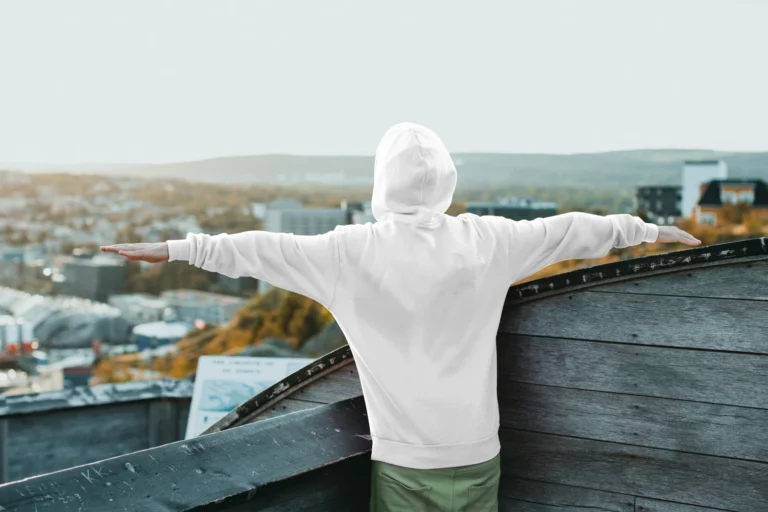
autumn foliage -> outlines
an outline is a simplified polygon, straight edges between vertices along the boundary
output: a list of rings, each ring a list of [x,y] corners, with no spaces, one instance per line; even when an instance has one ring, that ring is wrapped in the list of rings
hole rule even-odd
[[[193,331],[176,343],[175,350],[156,357],[148,357],[146,353],[135,353],[120,355],[100,361],[94,369],[93,383],[121,382],[132,380],[160,378],[186,378],[195,373],[199,357],[203,355],[234,355],[251,345],[256,345],[268,338],[278,338],[284,340],[293,348],[299,348],[303,342],[315,335],[333,318],[329,311],[315,301],[298,294],[279,289],[273,288],[250,301],[228,324],[220,327],[212,326]]]

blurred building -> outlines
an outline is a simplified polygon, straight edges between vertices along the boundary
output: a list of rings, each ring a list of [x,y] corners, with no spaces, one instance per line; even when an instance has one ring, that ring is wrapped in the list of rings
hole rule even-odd
[[[111,296],[108,300],[109,304],[116,307],[127,321],[135,325],[164,320],[166,311],[169,307],[168,302],[158,297],[147,294],[138,294],[121,294]]]
[[[237,278],[232,278],[219,273],[216,278],[216,285],[222,289],[231,292],[241,294],[251,292],[257,292],[259,280],[247,277]]]
[[[193,325],[183,322],[167,322],[161,321],[137,325],[133,329],[134,342],[140,351],[149,350],[174,343],[185,336],[189,332],[193,329]]]
[[[346,210],[347,214],[347,224],[356,224],[375,223],[376,220],[372,212],[371,202],[354,202],[342,201],[341,206],[342,209]]]
[[[35,295],[10,288],[0,287],[0,310],[6,311],[16,324],[23,324],[21,333],[23,342],[38,341],[40,349],[81,349],[91,347],[95,341],[116,345],[128,344],[130,338],[132,324],[125,320],[118,309],[109,305],[76,297]],[[18,325],[14,325],[9,321],[5,321],[6,340],[11,340],[14,332],[18,338]]]
[[[667,224],[669,225],[673,224],[675,220],[681,216],[682,187],[678,186],[642,186],[637,188],[636,193],[635,202],[636,210],[642,211],[648,218],[649,222],[661,225]]]
[[[201,321],[207,324],[214,324],[221,325],[227,323],[245,303],[244,299],[236,297],[194,290],[175,290],[162,292],[161,297],[176,314],[176,319],[183,322],[193,324],[197,321]]]
[[[268,204],[259,202],[255,202],[251,204],[251,212],[254,218],[261,220],[265,220],[264,219],[266,215],[267,205]]]
[[[63,265],[63,281],[57,283],[62,293],[95,301],[106,302],[110,296],[121,292],[124,280],[125,270],[123,261],[110,258],[70,258]]]
[[[728,171],[726,163],[720,160],[707,160],[703,161],[685,161],[683,165],[682,178],[682,196],[681,213],[684,218],[691,218],[693,215],[703,191],[702,186],[713,180],[725,180],[728,176]]]
[[[341,208],[307,208],[296,202],[285,203],[281,201],[270,203],[266,211],[264,221],[264,231],[291,233],[298,235],[313,235],[322,234],[333,230],[336,226],[348,224],[347,211]]]
[[[699,224],[717,225],[721,219],[723,208],[727,205],[745,204],[749,206],[751,213],[759,218],[768,219],[768,186],[765,181],[753,179],[729,179],[727,180],[713,180],[701,186],[701,196],[695,209],[693,217]]]
[[[496,202],[471,202],[467,203],[467,213],[471,213],[479,216],[486,215],[500,216],[514,220],[531,220],[542,217],[549,217],[557,214],[558,203],[540,201],[524,198],[511,198]]]

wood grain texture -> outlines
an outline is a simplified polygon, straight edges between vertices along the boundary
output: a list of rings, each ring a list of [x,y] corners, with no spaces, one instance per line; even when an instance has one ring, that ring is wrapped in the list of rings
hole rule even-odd
[[[629,293],[670,296],[768,300],[768,260],[727,265],[723,264],[651,276],[613,283],[608,283],[592,288],[592,291],[615,293]]]
[[[324,404],[310,401],[298,400],[289,397],[282,400],[273,406],[269,408],[254,418],[253,422],[261,421],[281,416],[292,413],[314,408]]]
[[[31,512],[49,510],[60,512],[105,512],[129,510],[133,512],[223,510],[247,503],[257,510],[262,493],[281,481],[356,457],[370,458],[371,442],[366,438],[369,433],[364,401],[359,398],[309,410],[278,418],[170,444],[70,469],[0,486],[0,501],[7,512]]]
[[[10,480],[9,476],[8,461],[8,419],[0,419],[0,484]]]
[[[315,382],[291,395],[291,398],[322,403],[331,403],[363,395],[358,372],[354,363],[352,363],[340,368]]]
[[[768,438],[764,435],[768,421],[768,410],[685,401],[507,382],[501,382],[498,389],[501,421],[502,426],[509,428],[624,443],[641,446],[768,462]]]
[[[355,457],[312,472],[294,477],[267,487],[260,494],[258,499],[230,508],[217,509],[228,512],[340,512],[345,511],[356,512],[368,510],[370,495],[370,459],[365,457]]]
[[[586,289],[593,286],[641,277],[652,278],[664,273],[684,271],[715,265],[724,265],[749,261],[758,261],[768,258],[768,238],[753,238],[739,241],[694,248],[620,261],[586,268],[559,274],[510,287],[506,301],[507,305],[512,305],[528,300],[536,300],[571,291]]]
[[[634,496],[620,494],[584,488],[518,478],[502,476],[499,495],[499,512],[562,512],[566,511],[583,512],[634,512]]]
[[[762,355],[716,352],[610,343],[578,341],[564,339],[509,335],[500,335],[497,341],[499,378],[503,380],[590,390],[678,399],[768,409],[768,357]]]
[[[109,406],[103,405],[99,407],[53,411],[40,415],[19,416],[9,419],[9,440],[7,452],[9,471],[9,480],[14,481],[31,476],[63,469],[141,450],[148,447],[148,435],[149,429],[146,403],[136,402]]]
[[[499,330],[504,333],[568,338],[573,339],[610,341],[619,343],[706,349],[768,354],[768,339],[765,320],[768,316],[768,301],[751,301],[747,310],[743,300],[657,296],[587,291],[581,291],[521,304],[502,319]]]
[[[664,501],[655,500],[643,498],[637,498],[636,501],[635,512],[714,512],[726,510],[727,509],[717,509]]]
[[[180,440],[177,429],[178,422],[177,413],[177,405],[174,401],[168,400],[159,400],[147,402],[147,418],[148,434],[147,438],[148,442],[147,448],[163,445]]]
[[[559,483],[688,504],[748,512],[768,510],[768,464],[655,449],[598,441],[503,429],[500,433],[502,444],[502,470],[505,475]]]

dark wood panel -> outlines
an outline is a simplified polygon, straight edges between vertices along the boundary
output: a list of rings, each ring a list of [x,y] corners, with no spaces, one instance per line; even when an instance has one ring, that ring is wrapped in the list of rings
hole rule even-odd
[[[148,423],[146,402],[128,403],[48,412],[44,415],[15,416],[8,420],[9,439],[7,452],[9,471],[9,480],[16,480],[108,458],[148,448]]]
[[[497,343],[500,379],[573,388],[680,399],[768,409],[768,357],[763,355],[728,353],[609,343],[578,341],[564,339],[509,335],[500,335]]]
[[[614,443],[503,429],[500,433],[502,444],[502,470],[506,475],[635,495],[662,500],[748,512],[768,510],[768,464],[625,445]]]
[[[190,401],[181,401],[177,403],[177,411],[176,415],[177,421],[177,440],[185,439],[187,424],[189,417],[190,405]]]
[[[753,238],[747,240],[713,245],[654,255],[590,267],[543,278],[511,287],[507,296],[507,304],[543,296],[581,289],[599,284],[640,277],[652,278],[664,273],[684,270],[695,271],[703,267],[733,264],[739,262],[764,260],[768,255],[768,238]]]
[[[768,316],[768,301],[674,297],[581,291],[523,303],[505,312],[499,331],[506,333],[569,338],[573,339],[610,341],[631,344],[652,345],[759,353],[768,354],[768,339],[765,320]]]
[[[651,500],[644,498],[637,498],[635,501],[635,512],[715,512],[725,510],[721,508],[699,507],[695,505],[687,505],[683,503],[677,503],[670,501]]]
[[[577,487],[510,477],[502,476],[499,492],[499,512],[562,512],[569,511],[634,512],[634,497],[622,494]]]
[[[510,428],[631,444],[643,446],[768,462],[768,438],[764,433],[768,422],[768,410],[685,401],[526,384],[499,381],[498,392],[501,420],[502,425]]]
[[[10,481],[8,463],[8,453],[7,449],[8,445],[8,419],[0,419],[0,484]]]
[[[256,417],[254,421],[261,421],[272,418],[317,407],[324,404],[322,403],[298,400],[289,397],[282,400],[273,406],[264,411],[263,413]]]
[[[689,505],[679,503],[654,500],[643,498],[637,498],[636,503],[635,512],[715,512],[724,510],[726,509],[719,509]]]
[[[158,446],[177,441],[183,438],[178,436],[177,427],[178,427],[177,408],[177,404],[171,400],[158,400],[146,403],[147,410],[145,414],[147,415],[148,431],[147,448]]]
[[[7,512],[32,512],[46,510],[61,512],[85,512],[182,510],[189,511],[217,510],[249,502],[257,511],[262,493],[278,482],[356,457],[370,458],[371,445],[364,401],[360,398],[338,403],[325,405],[287,417],[264,421],[154,448],[66,470],[0,486],[0,501]]]
[[[768,261],[754,261],[756,262],[721,265],[657,275],[613,283],[608,283],[593,288],[592,291],[632,293],[673,296],[733,298],[768,300]]]
[[[322,403],[331,403],[363,395],[358,372],[354,363],[342,367],[335,371],[290,395],[291,398]]]
[[[260,494],[258,499],[229,508],[217,507],[218,512],[299,512],[334,512],[347,510],[356,512],[368,510],[370,495],[370,458],[359,457],[343,461],[307,474],[294,477],[267,487]]]

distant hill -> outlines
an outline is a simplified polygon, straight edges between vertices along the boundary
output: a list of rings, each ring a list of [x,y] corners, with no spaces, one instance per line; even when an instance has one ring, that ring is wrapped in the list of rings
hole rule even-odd
[[[756,153],[734,153],[704,150],[637,150],[601,153],[564,155],[468,153],[453,154],[459,171],[459,189],[487,188],[495,186],[615,188],[619,189],[650,184],[671,185],[680,183],[682,162],[686,160],[709,159],[723,159],[728,163],[730,176],[768,179],[768,152]],[[313,156],[263,155],[230,157],[180,163],[151,165],[94,165],[57,168],[57,172],[79,172],[91,174],[114,174],[149,177],[161,177],[220,183],[255,183],[281,185],[313,184],[328,185],[371,186],[373,182],[373,157],[341,156]],[[32,171],[32,166],[10,166],[22,170]]]

